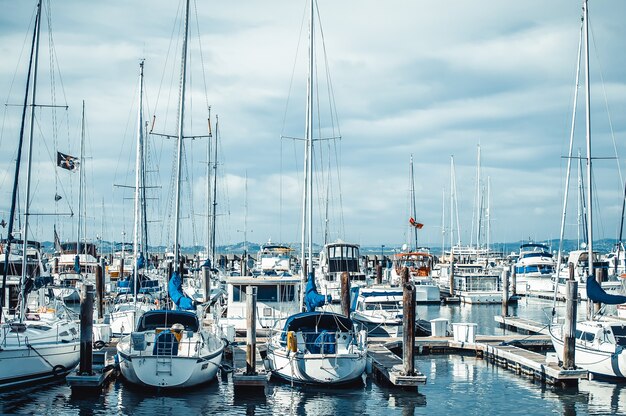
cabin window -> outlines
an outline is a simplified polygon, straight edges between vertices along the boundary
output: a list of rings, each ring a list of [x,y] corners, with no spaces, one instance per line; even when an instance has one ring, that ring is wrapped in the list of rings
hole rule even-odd
[[[277,285],[263,286],[257,286],[257,301],[262,302],[277,302]],[[233,285],[233,302],[246,302],[246,295],[247,285]]]
[[[591,342],[594,340],[595,336],[595,334],[593,333],[577,330],[576,331],[576,338],[582,340],[582,341]]]
[[[624,346],[626,346],[626,327],[624,326],[613,326],[612,328],[613,332],[617,345]]]

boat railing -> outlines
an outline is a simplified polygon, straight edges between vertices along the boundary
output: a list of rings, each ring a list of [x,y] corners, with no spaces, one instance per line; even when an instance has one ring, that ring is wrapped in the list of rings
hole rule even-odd
[[[130,348],[133,353],[141,356],[156,356],[164,358],[170,358],[178,356],[183,357],[200,357],[201,349],[203,343],[201,339],[193,337],[193,331],[186,331],[177,332],[167,328],[154,330],[154,338],[143,332],[132,332],[130,339]],[[191,334],[186,334],[187,332],[191,332]]]
[[[351,352],[355,346],[363,347],[366,342],[360,340],[361,336],[355,337],[354,331],[335,331],[331,329],[302,328],[295,331],[288,331],[273,329],[270,337],[281,346],[291,351],[298,352],[327,355],[332,354]]]

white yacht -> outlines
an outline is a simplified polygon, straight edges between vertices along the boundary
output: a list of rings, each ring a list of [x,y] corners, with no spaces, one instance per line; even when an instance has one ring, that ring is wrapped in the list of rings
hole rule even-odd
[[[351,287],[361,286],[362,287],[367,286],[370,282],[365,273],[361,272],[360,265],[359,245],[348,243],[339,240],[325,245],[319,256],[319,265],[315,272],[318,287],[320,292],[325,295],[330,295],[334,303],[340,301],[341,287],[341,276],[345,271],[349,274]]]
[[[524,294],[531,292],[551,292],[554,290],[553,281],[553,277],[555,273],[556,265],[555,259],[550,252],[549,247],[543,244],[533,243],[529,243],[520,245],[519,255],[515,264],[516,280],[517,293]]]

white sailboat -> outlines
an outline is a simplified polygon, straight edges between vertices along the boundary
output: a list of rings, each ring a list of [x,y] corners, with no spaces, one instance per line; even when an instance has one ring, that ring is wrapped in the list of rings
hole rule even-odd
[[[595,374],[609,377],[626,378],[626,328],[622,322],[608,321],[597,319],[576,322],[575,341],[575,356],[577,365]],[[593,230],[593,218],[591,161],[590,95],[589,74],[588,8],[588,0],[583,0],[583,36],[585,73],[586,109],[587,175],[587,207],[588,211],[587,224],[587,259],[593,259],[587,263],[586,292],[590,301],[614,304],[626,303],[626,297],[607,294],[595,279],[594,271]],[[563,361],[564,347],[564,326],[553,322],[549,328],[553,345],[560,361]],[[565,217],[565,201],[564,203],[562,229]],[[577,92],[574,99],[576,104]]]
[[[0,301],[0,388],[17,386],[21,384],[64,376],[76,366],[79,360],[79,325],[65,316],[62,304],[53,310],[44,309],[41,313],[27,313],[27,281],[33,277],[28,274],[27,260],[29,224],[31,172],[35,118],[38,52],[41,22],[41,0],[37,7],[22,118],[11,203],[11,207],[2,283],[2,295]],[[8,262],[11,257],[11,247],[15,242],[13,233],[20,168],[27,108],[30,108],[30,113],[25,193],[25,212],[22,234],[22,264],[19,301],[13,318],[5,315],[5,291],[7,287]],[[30,105],[28,102],[29,94],[32,94]]]
[[[140,316],[147,311],[157,309],[154,300],[149,293],[140,293],[140,263],[145,263],[145,252],[147,245],[144,240],[140,246],[140,238],[144,235],[141,231],[142,217],[142,207],[145,200],[145,186],[143,182],[144,174],[144,148],[143,95],[143,76],[144,60],[140,64],[137,136],[135,174],[134,221],[133,256],[134,262],[132,275],[130,293],[126,294],[119,294],[114,301],[113,309],[110,313],[111,330],[114,335],[128,335],[134,330]]]
[[[182,159],[184,123],[185,91],[189,10],[189,0],[185,2],[184,32],[181,65],[181,76],[177,142],[177,174],[175,203],[174,248],[173,274],[169,284],[170,296],[177,306],[178,310],[159,310],[149,311],[143,314],[134,332],[120,340],[117,346],[121,372],[126,379],[132,383],[154,387],[175,388],[194,386],[214,379],[221,363],[225,343],[213,333],[203,326],[202,317],[185,310],[194,307],[191,299],[183,297],[180,285],[179,238]],[[181,300],[186,299],[185,306]]]
[[[301,291],[301,305],[307,304],[308,312],[298,313],[278,322],[275,326],[267,343],[267,354],[264,362],[266,369],[274,375],[286,380],[297,383],[334,385],[350,383],[359,380],[365,371],[367,347],[365,331],[357,334],[353,321],[348,317],[333,313],[313,310],[328,300],[328,296],[319,295],[315,287],[315,279],[313,271],[312,216],[312,205],[313,110],[313,96],[314,22],[315,0],[311,0],[309,22],[309,65],[307,85],[307,94],[305,166],[302,220],[302,283],[306,282],[306,290]]]

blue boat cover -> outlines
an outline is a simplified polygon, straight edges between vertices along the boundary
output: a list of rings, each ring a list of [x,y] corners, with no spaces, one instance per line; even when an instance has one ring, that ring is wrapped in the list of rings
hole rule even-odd
[[[587,295],[589,299],[595,302],[613,305],[621,304],[626,302],[626,296],[618,295],[607,294],[601,286],[595,279],[593,276],[588,276],[586,284]]]
[[[174,302],[178,309],[187,310],[194,310],[193,300],[185,295],[182,291],[182,280],[179,272],[173,272],[172,276],[169,281],[168,285],[168,289],[169,295],[173,302]]]
[[[75,257],[74,268],[74,270],[76,273],[80,273],[81,270],[80,265],[80,259],[78,253]]]
[[[137,270],[141,269],[145,267],[145,259],[143,255],[143,253],[140,253],[138,258],[137,259],[136,264]]]
[[[316,287],[314,278],[313,273],[309,272],[308,277],[305,293],[305,305],[308,312],[314,312],[316,307],[321,307],[326,303],[330,303],[332,299],[330,295],[325,296],[318,293]]]

